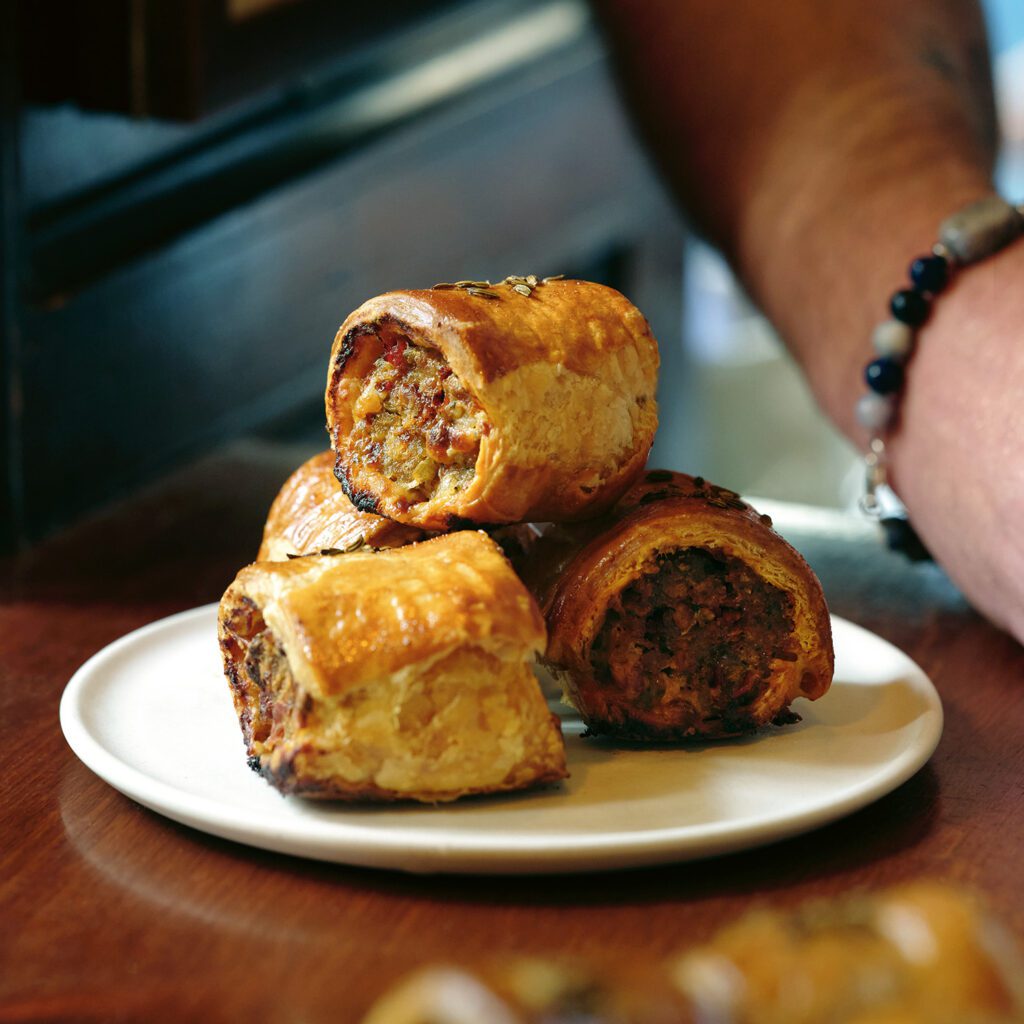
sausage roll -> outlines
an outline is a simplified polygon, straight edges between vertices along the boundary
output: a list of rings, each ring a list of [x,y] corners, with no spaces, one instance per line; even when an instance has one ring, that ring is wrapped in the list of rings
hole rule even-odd
[[[545,610],[550,637],[545,659],[593,733],[643,740],[726,737],[748,732],[766,724],[797,720],[787,709],[796,697],[816,699],[827,691],[834,671],[830,619],[819,581],[799,554],[771,528],[770,522],[731,492],[686,475],[652,470],[625,495],[608,518],[574,528],[552,527],[520,561],[523,575]]]
[[[857,895],[826,903],[812,903],[788,913],[758,910],[719,932],[707,945],[685,954],[669,966],[678,988],[693,1002],[698,1019],[743,1024],[819,1024],[826,1021],[836,1024],[994,1024],[1024,1021],[1024,963],[1011,937],[998,926],[970,894],[935,882],[915,882],[874,895]]]
[[[423,531],[356,509],[342,489],[333,473],[334,457],[332,452],[326,451],[311,458],[294,472],[284,484],[271,506],[258,555],[257,561],[284,561],[290,556],[310,554],[327,549],[343,550],[364,545],[374,548],[398,547],[425,538]]]
[[[530,277],[490,286],[483,282],[391,293],[372,299],[351,314],[338,331],[332,351],[326,395],[327,420],[339,479],[357,508],[429,530],[443,531],[459,525],[584,519],[607,510],[641,472],[657,426],[656,385],[658,348],[643,315],[617,291],[591,282]]]
[[[721,929],[704,944],[661,962],[639,953],[604,963],[509,957],[470,968],[438,965],[419,969],[382,996],[364,1019],[364,1024],[638,1024],[1020,1024],[1024,1019],[1024,963],[1013,939],[968,892],[927,880],[872,894],[859,894],[804,905],[787,912],[755,910]]]
[[[557,719],[550,713],[530,666],[535,651],[543,648],[545,637],[541,613],[495,544],[481,532],[467,531],[396,549],[310,556],[285,562],[254,564],[242,569],[221,600],[218,630],[225,668],[252,767],[283,792],[318,798],[445,801],[469,794],[518,789],[566,777],[564,747]]]

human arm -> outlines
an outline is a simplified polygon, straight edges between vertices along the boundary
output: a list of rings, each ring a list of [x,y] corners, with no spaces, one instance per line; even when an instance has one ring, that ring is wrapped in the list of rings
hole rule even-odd
[[[888,298],[905,280],[907,263],[930,247],[940,221],[962,205],[990,192],[995,129],[983,27],[978,9],[966,0],[789,0],[785,5],[742,0],[725,5],[689,0],[601,0],[597,4],[639,121],[668,177],[696,221],[732,260],[750,293],[772,319],[802,366],[821,405],[859,447],[867,438],[853,417],[874,324],[885,317]],[[900,422],[889,446],[895,484],[925,542],[979,609],[1024,640],[1024,532],[1016,526],[1024,507],[1024,418],[1017,407],[1024,392],[1024,347],[1018,342],[1024,311],[1024,241],[963,272],[937,302],[909,368]]]

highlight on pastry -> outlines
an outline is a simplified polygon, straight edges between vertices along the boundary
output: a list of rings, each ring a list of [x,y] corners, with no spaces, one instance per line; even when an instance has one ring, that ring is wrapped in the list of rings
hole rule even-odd
[[[398,547],[426,538],[423,531],[355,508],[334,476],[334,456],[330,450],[311,457],[290,476],[274,499],[265,526],[257,561],[283,561],[295,556],[317,553],[326,549],[344,550],[363,545],[374,548]]]
[[[606,511],[641,473],[656,430],[657,344],[642,313],[617,291],[588,281],[509,277],[503,283],[463,282],[416,291],[397,291],[371,299],[350,315],[339,329],[332,350],[326,394],[327,418],[338,478],[357,508],[429,530],[443,531],[459,525],[583,519]]]
[[[550,713],[529,665],[546,640],[539,610],[494,542],[478,531],[467,531],[395,549],[309,556],[285,562],[256,563],[241,570],[221,600],[218,639],[251,766],[281,791],[315,798],[444,801],[470,794],[520,789],[566,777],[564,745],[557,718]]]
[[[795,698],[819,699],[829,688],[834,667],[829,615],[819,581],[801,556],[753,509],[732,492],[686,475],[657,470],[648,472],[603,521],[550,529],[519,562],[521,571],[545,611],[550,636],[545,658],[592,733],[642,740],[726,737],[797,719],[788,709]]]

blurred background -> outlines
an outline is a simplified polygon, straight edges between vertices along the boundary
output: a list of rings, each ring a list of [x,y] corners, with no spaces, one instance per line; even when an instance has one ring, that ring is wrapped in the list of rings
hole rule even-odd
[[[622,290],[646,313],[662,345],[661,426],[652,461],[708,477],[745,493],[836,507],[852,506],[861,483],[856,454],[823,420],[770,328],[746,302],[718,255],[685,229],[630,132],[585,3],[569,0],[401,0],[372,5],[316,0],[114,0],[92,3],[25,0],[0,6],[2,73],[0,421],[0,548],[22,548],[230,445],[289,469],[326,444],[321,403],[327,356],[337,325],[362,300],[391,288],[428,286],[439,280],[561,273],[603,281]],[[995,74],[1006,139],[999,184],[1009,196],[1024,196],[1024,2],[987,0]]]

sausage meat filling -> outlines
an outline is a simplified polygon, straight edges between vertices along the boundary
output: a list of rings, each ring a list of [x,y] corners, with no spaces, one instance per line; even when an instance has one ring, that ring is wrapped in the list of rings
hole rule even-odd
[[[766,691],[774,659],[796,661],[797,649],[793,635],[793,605],[791,596],[761,578],[740,560],[696,547],[660,554],[611,603],[591,650],[591,666],[612,718],[646,723],[637,733],[677,730],[679,735],[742,732],[757,725],[748,708]]]
[[[349,442],[352,454],[363,464],[377,470],[404,491],[403,500],[411,505],[436,497],[446,499],[464,489],[473,479],[482,434],[487,431],[484,412],[437,352],[414,345],[398,334],[382,332],[383,353],[374,362],[353,408],[354,420]]]
[[[285,739],[291,722],[296,688],[286,656],[280,644],[269,629],[264,629],[250,640],[245,651],[244,669],[249,682],[247,705],[246,740],[251,753],[258,754],[268,753]]]

